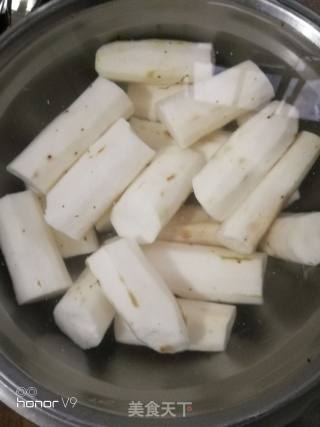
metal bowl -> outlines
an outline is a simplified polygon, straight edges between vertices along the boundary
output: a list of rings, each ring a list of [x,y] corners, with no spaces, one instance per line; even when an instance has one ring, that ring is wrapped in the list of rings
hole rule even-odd
[[[113,426],[140,425],[228,426],[250,422],[281,424],[295,416],[310,400],[311,392],[320,380],[320,270],[270,259],[265,282],[265,304],[261,307],[241,306],[227,353],[203,354],[190,352],[176,355],[159,355],[144,348],[134,348],[115,344],[110,332],[99,348],[84,352],[71,343],[54,325],[52,314],[55,301],[22,307],[17,307],[6,265],[0,258],[0,370],[0,399],[40,425]],[[113,1],[65,0],[55,2],[35,13],[0,40],[0,195],[19,190],[23,186],[4,169],[11,159],[23,149],[43,127],[75,98],[95,76],[93,64],[96,49],[108,40],[153,37],[163,37],[214,42],[218,65],[227,67],[249,58],[257,62],[270,77],[277,91],[277,97],[293,102],[299,107],[303,119],[301,127],[320,133],[319,119],[320,31],[316,23],[317,19],[293,2],[285,6],[274,0],[125,0]],[[128,418],[128,406],[131,401],[154,402],[192,402],[192,410],[186,417],[150,418]],[[303,184],[301,200],[291,208],[296,211],[320,210],[320,163],[318,163]],[[38,400],[59,400],[60,404],[40,409],[17,407],[16,389],[20,387],[36,387]],[[75,396],[79,401],[74,408],[62,404],[60,396]],[[83,259],[69,262],[70,269],[76,274]],[[271,418],[261,419],[276,412],[276,422]],[[36,399],[34,391],[29,400]],[[287,410],[279,412],[286,405]]]

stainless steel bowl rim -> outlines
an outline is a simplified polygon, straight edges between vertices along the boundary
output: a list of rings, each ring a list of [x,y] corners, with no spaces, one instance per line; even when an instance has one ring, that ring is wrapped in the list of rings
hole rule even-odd
[[[26,384],[30,387],[36,387],[43,400],[54,400],[56,395],[33,381],[17,366],[0,353],[0,400],[38,425],[49,426],[116,426],[120,427],[128,425],[128,418],[104,413],[82,404],[78,404],[76,409],[66,409],[62,407],[44,410],[39,408],[25,409],[17,408],[16,401],[16,390],[18,386]],[[268,397],[236,407],[216,418],[219,426],[244,425],[253,422],[257,422],[267,415],[283,408],[309,392],[315,387],[320,385],[320,354],[311,363],[308,375],[296,378],[295,383],[291,383],[286,387],[275,391],[272,398]],[[308,27],[310,41],[320,48],[320,16],[293,0],[229,0],[225,1],[213,0],[217,3],[236,4],[264,14],[285,24],[289,27],[301,33]],[[55,0],[37,10],[0,37],[0,67],[11,59],[7,49],[14,46],[16,40],[20,40],[34,29],[45,28],[46,20],[57,20],[67,14],[74,14],[87,8],[114,0]],[[187,427],[192,427],[196,421],[198,427],[212,425],[212,419],[210,413],[197,416],[182,419],[165,419],[165,425],[183,425]],[[164,426],[163,421],[148,419],[136,419],[130,418],[130,425],[135,426]]]

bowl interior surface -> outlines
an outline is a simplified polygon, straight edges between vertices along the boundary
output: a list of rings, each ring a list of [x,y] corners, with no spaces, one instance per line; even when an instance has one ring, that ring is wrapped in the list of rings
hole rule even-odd
[[[192,401],[194,414],[207,412],[220,413],[257,400],[262,395],[275,399],[281,396],[291,383],[312,375],[320,356],[320,267],[306,267],[269,258],[265,283],[265,304],[261,307],[241,306],[227,352],[219,354],[205,354],[190,352],[174,355],[159,355],[147,349],[116,345],[110,331],[99,348],[84,352],[80,350],[59,331],[53,322],[52,311],[56,301],[52,301],[20,307],[16,303],[4,260],[0,252],[0,347],[5,356],[35,382],[60,395],[78,396],[80,403],[102,411],[127,415],[129,401]],[[0,196],[24,189],[23,184],[6,172],[6,165],[38,134],[40,130],[75,99],[95,77],[94,62],[95,51],[102,43],[117,39],[166,38],[214,42],[218,70],[251,58],[268,74],[276,90],[278,99],[284,99],[297,105],[302,117],[301,128],[320,133],[319,118],[319,87],[320,61],[319,48],[309,40],[307,30],[304,36],[279,20],[271,17],[263,8],[253,10],[249,1],[245,7],[236,1],[172,1],[168,0],[142,1],[134,0],[96,5],[73,14],[47,17],[8,47],[0,68]],[[302,185],[302,198],[291,207],[291,212],[320,210],[320,162],[318,162]],[[81,271],[84,257],[67,262],[75,278]]]

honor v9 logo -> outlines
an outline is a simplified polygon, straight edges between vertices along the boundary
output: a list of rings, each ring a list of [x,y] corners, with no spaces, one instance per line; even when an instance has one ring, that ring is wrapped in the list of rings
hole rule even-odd
[[[38,392],[35,387],[30,387],[26,388],[24,387],[20,387],[16,389],[16,394],[17,408],[54,408],[60,406],[58,405],[63,405],[65,408],[70,407],[74,408],[78,401],[76,397],[62,397],[56,400],[42,400],[37,397]]]

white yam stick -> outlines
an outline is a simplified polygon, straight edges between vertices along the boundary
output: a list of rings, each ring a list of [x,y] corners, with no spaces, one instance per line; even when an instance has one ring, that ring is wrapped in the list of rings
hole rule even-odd
[[[25,185],[25,189],[28,191],[30,191],[37,196],[37,197],[40,201],[42,205],[45,205],[45,195],[42,193],[33,188],[32,186],[28,185],[28,183],[24,183]]]
[[[97,78],[89,88],[67,109],[48,125],[21,154],[9,164],[8,171],[20,178],[37,191],[45,194],[59,179],[102,134],[120,117],[129,118],[133,113],[133,106],[130,100],[123,90],[115,84],[102,78]]]
[[[193,187],[196,198],[206,211],[217,221],[223,221],[233,213],[245,198],[258,184],[293,142],[298,130],[298,112],[290,105],[274,101],[266,107],[254,117],[232,134],[231,138],[226,143],[193,180]]]
[[[211,218],[201,206],[192,204],[188,204],[181,207],[175,215],[170,221],[167,225],[184,225],[193,224],[211,221]]]
[[[48,225],[74,239],[81,239],[87,232],[99,219],[111,205],[114,201],[154,156],[154,152],[138,138],[124,119],[119,119],[97,142],[93,144],[81,158],[48,193],[45,217]]]
[[[197,205],[184,205],[163,229],[158,237],[159,240],[195,244],[213,246],[219,246],[219,242],[216,235],[220,224],[216,222],[205,212],[203,208]]]
[[[301,191],[297,190],[289,197],[284,205],[284,208],[287,208],[297,201],[300,200],[301,196],[300,192]]]
[[[164,125],[158,122],[143,120],[133,117],[129,122],[132,128],[139,137],[154,150],[158,151],[166,146],[174,144],[174,140],[173,139],[166,129]]]
[[[261,250],[274,257],[297,263],[313,266],[320,264],[320,212],[309,212],[311,213],[287,214],[283,214],[276,219],[260,245]]]
[[[99,244],[96,232],[94,228],[91,228],[80,240],[75,240],[56,230],[50,227],[56,242],[61,255],[65,259],[78,256],[92,253],[99,248]],[[42,207],[43,215],[46,207],[46,198],[44,195],[35,193]],[[33,189],[28,189],[31,191]]]
[[[213,352],[225,351],[229,340],[236,316],[236,306],[218,304],[211,302],[207,302],[177,298],[177,301],[179,305],[186,323],[190,342],[187,350]],[[116,316],[114,324],[115,338],[117,342],[135,345],[143,345],[134,334],[127,323],[121,316]]]
[[[208,43],[193,43],[184,41],[151,39],[150,40],[130,41],[118,41],[106,44],[97,50],[96,59],[96,70],[98,74],[106,78],[117,81],[134,82],[155,85],[171,85],[183,83],[191,83],[195,81],[209,78],[213,74],[212,53],[212,45]]]
[[[208,162],[218,151],[231,137],[232,133],[227,131],[222,130],[218,130],[207,135],[201,139],[191,147],[193,149],[202,154]]]
[[[211,302],[195,301],[184,299],[179,299],[178,302],[184,316],[187,326],[190,343],[188,350],[199,351],[207,351],[212,352],[225,351],[227,347],[236,317],[236,306],[219,304]]]
[[[91,228],[81,239],[77,240],[72,239],[64,234],[53,229],[52,230],[60,252],[63,258],[65,259],[82,255],[89,254],[95,252],[99,248],[99,244],[95,229]]]
[[[152,121],[157,121],[159,120],[157,112],[157,103],[162,100],[174,94],[184,90],[185,86],[181,84],[163,87],[163,86],[148,85],[138,84],[133,83],[128,85],[128,90],[127,92],[129,97],[133,103],[135,110],[134,115],[141,119],[146,119]]]
[[[192,144],[207,134],[220,128],[245,113],[256,109],[274,97],[274,91],[271,84],[265,74],[251,61],[246,61],[205,81],[199,82],[180,93],[173,95],[158,103],[158,116],[178,144],[182,147],[186,147]]]
[[[185,298],[239,304],[263,304],[263,280],[267,256],[263,254],[256,254],[245,257],[221,248],[177,243],[158,242],[144,247],[144,252],[151,263],[158,271],[173,292],[177,295]]]
[[[266,107],[267,103],[265,105],[261,105],[259,108],[254,111],[252,111],[248,112],[241,116],[236,119],[237,124],[239,127],[246,123],[248,121],[253,117],[261,110],[265,107]]]
[[[96,223],[95,226],[96,230],[100,233],[103,233],[108,232],[112,230],[111,217],[111,209],[108,209],[99,219]]]
[[[157,151],[169,145],[175,144],[174,140],[169,133],[166,128],[162,123],[139,119],[133,116],[130,120],[131,126],[138,136],[154,150]],[[211,133],[205,136],[192,146],[192,149],[202,154],[207,161],[211,159],[213,156],[231,136],[231,132],[220,130]]]
[[[192,177],[200,170],[204,163],[203,156],[191,150],[183,150],[175,146],[165,148],[159,153],[151,164],[134,182],[125,192],[113,208],[111,215],[111,220],[112,224],[119,236],[124,237],[131,238],[142,244],[153,242],[162,229],[175,214],[192,191]]]
[[[218,238],[222,245],[241,253],[248,254],[252,253],[282,208],[285,202],[297,189],[315,162],[320,152],[320,139],[317,135],[307,132],[302,132],[293,145],[274,167],[264,179],[248,197],[234,214],[223,223],[217,234]]]
[[[139,247],[134,241],[123,239],[113,239],[86,260],[92,273],[99,281],[106,296],[120,315],[124,318],[138,338],[148,346],[159,352],[175,352],[185,350],[189,342],[186,327],[177,303],[174,297],[161,277],[148,261]]]
[[[133,332],[129,325],[122,316],[116,314],[114,321],[114,334],[116,342],[123,344],[134,345],[138,345],[142,346],[145,344],[140,340],[139,340]]]
[[[84,350],[98,346],[102,340],[114,317],[115,312],[112,306],[106,298],[101,288],[101,285],[88,269],[85,269],[73,285],[62,298],[56,306],[54,310],[54,319],[59,328],[75,343]]]
[[[248,120],[255,116],[257,112],[255,111],[250,111],[241,116],[237,118],[236,122],[239,127],[246,123]]]
[[[0,201],[0,239],[1,249],[5,258],[12,280],[16,298],[19,304],[31,303],[37,301],[54,297],[64,292],[72,283],[71,279],[59,251],[51,231],[44,221],[41,205],[36,196],[30,190],[3,197]]]
[[[177,242],[195,244],[213,246],[219,246],[220,243],[217,237],[217,232],[220,224],[212,220],[212,219],[207,222],[173,225],[169,224],[163,229],[159,235],[158,239],[161,240],[171,242]]]

